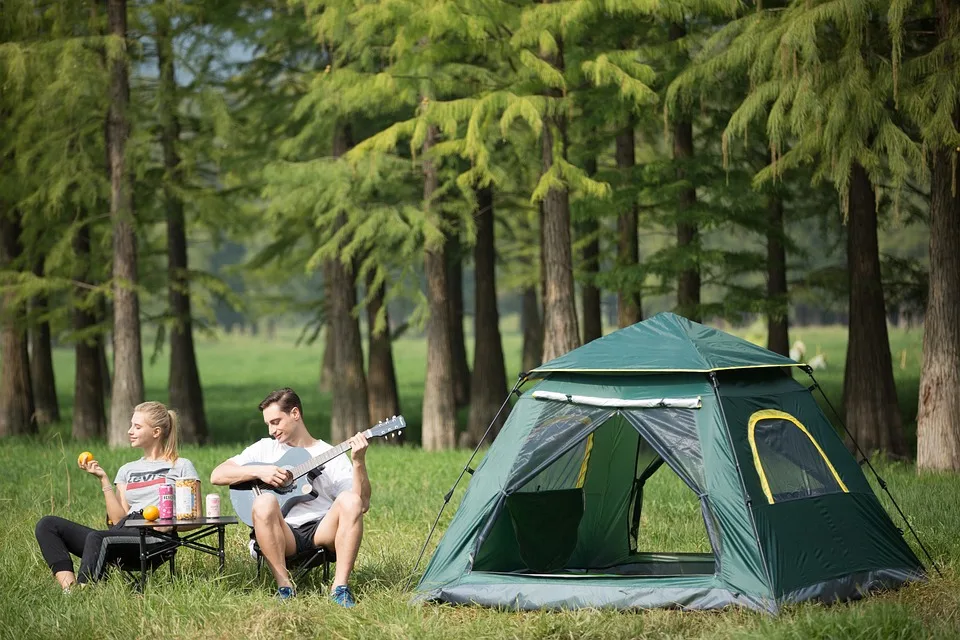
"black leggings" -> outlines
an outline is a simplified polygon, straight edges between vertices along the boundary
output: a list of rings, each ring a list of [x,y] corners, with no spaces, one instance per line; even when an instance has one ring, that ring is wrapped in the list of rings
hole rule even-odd
[[[81,558],[80,568],[77,574],[77,582],[84,583],[99,580],[105,573],[108,562],[122,559],[126,561],[137,561],[139,557],[139,534],[136,529],[124,527],[125,518],[108,530],[96,530],[56,516],[45,516],[36,525],[35,534],[43,556],[53,573],[75,570],[70,553]]]

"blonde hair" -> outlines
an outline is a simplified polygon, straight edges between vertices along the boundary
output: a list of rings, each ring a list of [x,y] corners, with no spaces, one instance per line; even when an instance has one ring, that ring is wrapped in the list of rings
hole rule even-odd
[[[178,460],[178,418],[175,412],[166,408],[161,402],[149,401],[140,404],[135,407],[134,412],[143,413],[150,427],[160,428],[162,436],[162,452],[161,457],[171,462]]]

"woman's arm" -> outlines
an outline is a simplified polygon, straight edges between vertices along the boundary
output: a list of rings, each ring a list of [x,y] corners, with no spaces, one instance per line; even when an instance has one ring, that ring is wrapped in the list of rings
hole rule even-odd
[[[102,491],[104,495],[105,503],[108,519],[114,523],[118,522],[126,515],[128,508],[124,494],[125,485],[118,485],[118,490],[119,496],[115,492],[107,474],[100,466],[96,460],[92,460],[82,465],[82,468],[89,473],[97,477],[100,481]]]
[[[126,483],[117,483],[116,486],[117,491],[116,491],[121,507],[124,511],[125,514],[130,511],[130,507],[125,495],[126,489]]]

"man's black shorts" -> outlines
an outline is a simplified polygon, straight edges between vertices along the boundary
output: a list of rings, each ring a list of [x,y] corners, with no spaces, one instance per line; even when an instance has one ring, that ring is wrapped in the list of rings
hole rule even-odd
[[[304,524],[299,526],[290,526],[296,542],[296,555],[304,551],[316,548],[314,541],[315,532],[322,518]]]

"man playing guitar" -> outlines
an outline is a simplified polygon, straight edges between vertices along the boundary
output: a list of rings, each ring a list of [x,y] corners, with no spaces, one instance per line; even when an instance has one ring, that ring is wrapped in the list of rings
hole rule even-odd
[[[371,488],[365,464],[368,442],[363,433],[358,433],[347,441],[352,449],[352,462],[345,456],[335,457],[324,466],[321,474],[310,479],[318,497],[294,505],[284,517],[275,494],[268,492],[262,493],[253,500],[252,516],[255,539],[276,580],[279,598],[286,599],[295,595],[285,559],[307,549],[323,547],[336,551],[336,566],[331,598],[345,608],[355,606],[355,599],[348,585],[348,579],[356,560],[363,532],[363,516],[369,508]],[[218,485],[231,485],[251,481],[259,481],[271,487],[280,487],[291,480],[291,471],[272,464],[292,448],[299,447],[316,456],[332,448],[329,444],[310,435],[303,420],[301,399],[290,387],[270,392],[259,406],[271,437],[260,440],[219,465],[211,474],[211,483]]]

